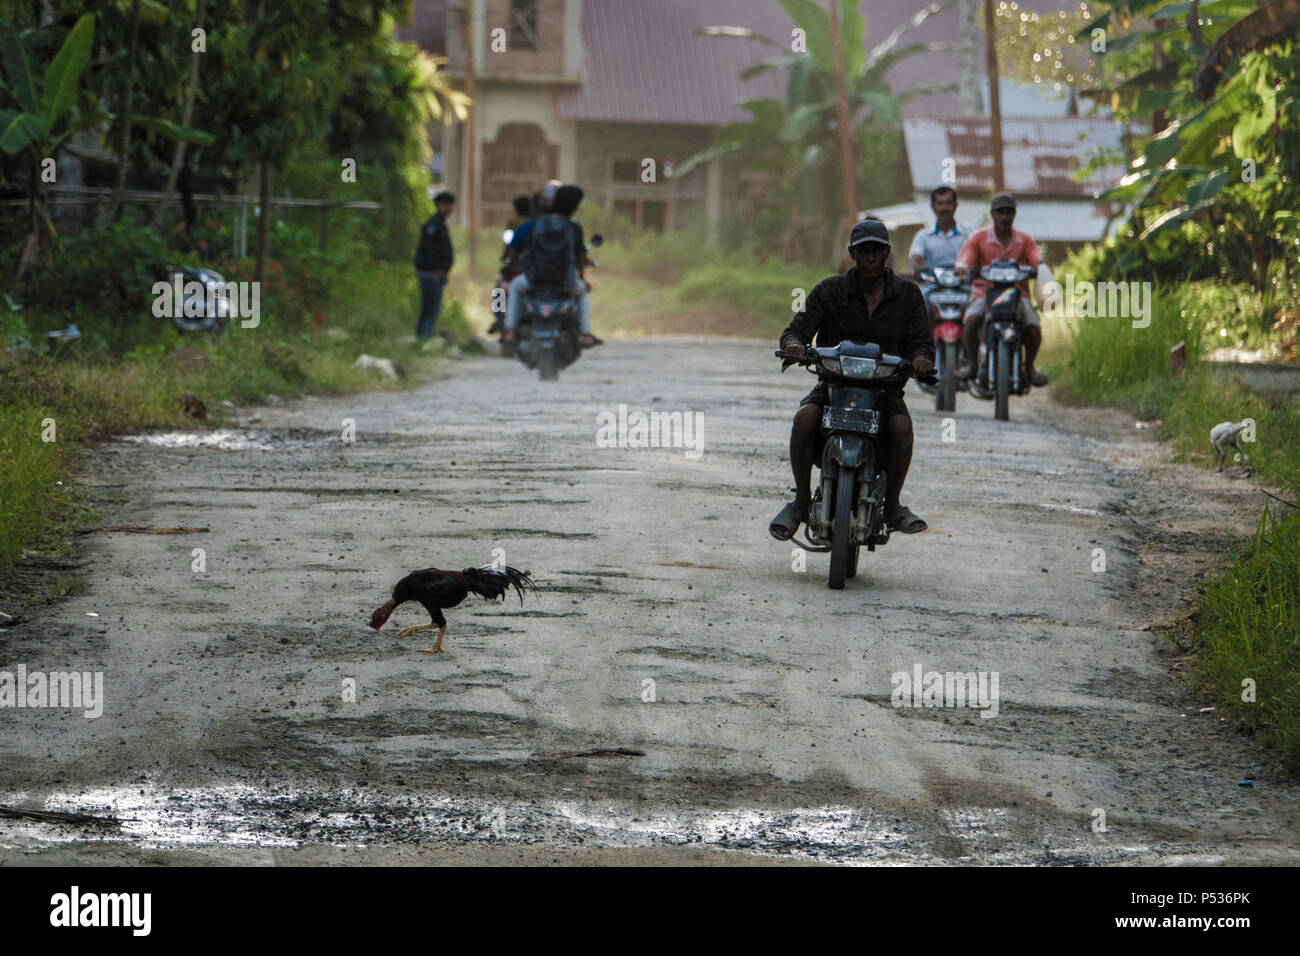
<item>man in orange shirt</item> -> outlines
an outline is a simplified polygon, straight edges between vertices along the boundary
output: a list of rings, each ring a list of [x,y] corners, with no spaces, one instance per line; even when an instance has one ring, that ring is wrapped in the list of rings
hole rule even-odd
[[[1016,201],[1010,194],[1003,193],[993,198],[991,205],[992,225],[973,232],[958,255],[955,270],[960,276],[975,270],[971,300],[965,313],[963,340],[969,363],[957,371],[957,378],[963,380],[972,378],[978,366],[979,348],[987,305],[986,295],[991,283],[977,276],[980,269],[999,259],[1008,259],[1034,269],[1042,267],[1041,253],[1032,237],[1012,228],[1016,213]],[[1026,364],[1032,386],[1040,387],[1047,384],[1047,377],[1033,367],[1042,337],[1039,318],[1030,301],[1028,281],[1020,282],[1020,303]]]

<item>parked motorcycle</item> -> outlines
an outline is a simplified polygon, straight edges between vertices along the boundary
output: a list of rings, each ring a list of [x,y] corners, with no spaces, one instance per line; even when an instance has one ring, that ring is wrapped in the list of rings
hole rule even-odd
[[[540,381],[557,381],[559,370],[576,362],[582,352],[580,319],[577,300],[570,296],[566,289],[531,288],[522,296],[516,334],[517,343],[516,356],[530,369],[537,369]],[[599,247],[603,242],[603,236],[594,235],[589,242],[591,247]],[[598,265],[589,259],[586,268],[593,268]]]
[[[979,369],[971,385],[970,393],[983,400],[995,400],[995,418],[1004,421],[1009,420],[1009,395],[1027,395],[1031,388],[1023,347],[1023,324],[1020,313],[1021,293],[1016,284],[1034,276],[1036,272],[1011,260],[996,260],[981,269],[980,276],[992,284],[986,294],[986,319]]]
[[[229,297],[215,293],[226,286],[224,278],[214,271],[206,268],[165,265],[161,269],[163,281],[172,282],[178,273],[182,284],[182,294],[173,301],[171,318],[178,329],[184,332],[209,331],[222,331],[235,312]],[[198,283],[202,288],[201,292],[190,283]]]
[[[828,587],[842,590],[846,579],[856,576],[860,549],[864,544],[870,552],[890,539],[885,514],[886,462],[879,446],[882,418],[878,405],[884,389],[901,387],[910,376],[925,384],[937,384],[935,376],[917,373],[908,359],[883,353],[878,344],[844,341],[834,348],[809,348],[801,357],[778,351],[774,354],[790,363],[810,368],[828,381],[828,400],[823,409],[821,432],[824,448],[820,462],[821,478],[815,488],[804,532],[807,543],[791,539],[806,551],[831,554]]]
[[[936,376],[939,384],[935,386],[921,384],[922,390],[928,394],[935,394],[935,411],[956,411],[956,392],[966,385],[955,378],[961,352],[961,337],[963,325],[963,314],[970,297],[970,283],[959,278],[955,270],[942,268],[930,269],[919,270],[917,278],[930,309],[936,354]]]

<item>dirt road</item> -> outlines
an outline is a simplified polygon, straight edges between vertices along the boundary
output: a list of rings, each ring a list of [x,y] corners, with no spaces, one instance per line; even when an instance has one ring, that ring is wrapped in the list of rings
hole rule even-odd
[[[910,396],[918,446],[905,500],[931,524],[926,534],[894,537],[840,593],[826,589],[826,557],[810,555],[804,572],[765,529],[790,485],[785,449],[790,417],[812,377],[794,370],[781,377],[769,343],[676,338],[609,343],[545,387],[515,363],[490,358],[456,365],[450,378],[410,393],[300,401],[252,411],[261,419],[226,433],[115,442],[97,450],[85,474],[106,524],[209,528],[183,536],[103,532],[83,538],[90,589],[0,637],[0,669],[103,671],[103,716],[66,709],[0,709],[0,804],[125,817],[119,830],[0,819],[0,862],[197,860],[264,862],[755,862],[1300,862],[1300,791],[1177,679],[1161,625],[1182,615],[1228,534],[1246,535],[1258,514],[1258,493],[1239,481],[1164,463],[1160,445],[1119,413],[1061,408],[1041,392],[1014,404],[1012,423],[994,422],[991,405],[963,397],[949,430],[924,397]],[[397,641],[394,628],[428,619],[407,605],[378,636],[364,624],[407,569],[491,564],[498,548],[508,564],[531,569],[542,592],[501,606],[474,598],[451,612],[444,656],[420,655],[427,633]],[[702,451],[597,447],[598,416],[639,411],[703,413]],[[997,674],[997,708],[894,706],[899,675],[922,671]],[[623,747],[644,756],[562,756]]]

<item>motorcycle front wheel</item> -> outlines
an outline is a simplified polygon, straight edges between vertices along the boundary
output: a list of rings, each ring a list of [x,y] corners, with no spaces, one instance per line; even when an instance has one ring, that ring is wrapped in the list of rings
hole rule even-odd
[[[837,476],[831,539],[831,554],[828,587],[832,589],[843,589],[851,560],[856,574],[856,557],[857,547],[851,543],[852,529],[851,525],[855,495],[856,472],[852,469],[840,468]]]
[[[936,411],[955,411],[957,386],[956,374],[957,358],[957,342],[944,342],[940,351],[939,355],[942,366],[940,370],[941,382],[936,394]]]
[[[538,356],[539,381],[558,381],[558,370],[557,357],[552,346],[541,350]]]
[[[996,419],[1003,421],[1009,420],[1009,404],[1011,369],[1011,344],[1005,341],[1000,341],[997,348],[995,415]]]

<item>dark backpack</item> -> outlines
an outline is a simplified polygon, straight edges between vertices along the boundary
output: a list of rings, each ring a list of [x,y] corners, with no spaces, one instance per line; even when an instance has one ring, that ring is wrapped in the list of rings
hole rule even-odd
[[[575,269],[575,239],[571,221],[562,217],[547,215],[536,220],[530,233],[528,243],[526,273],[530,288],[544,287],[566,290],[570,286]]]

